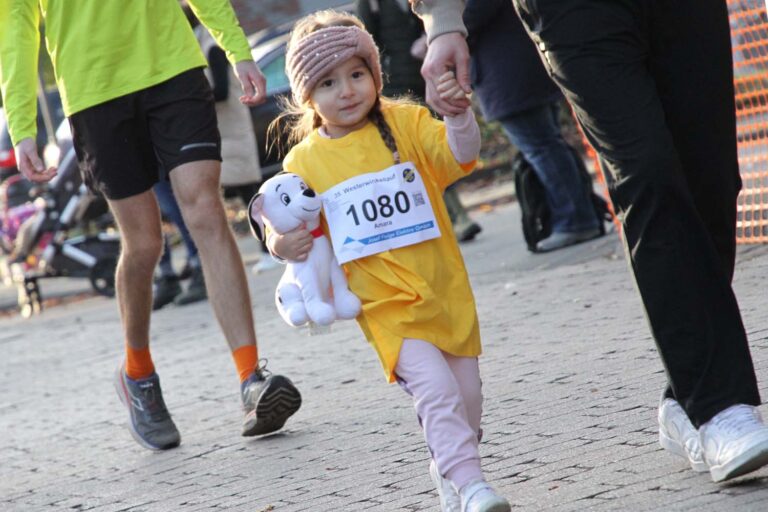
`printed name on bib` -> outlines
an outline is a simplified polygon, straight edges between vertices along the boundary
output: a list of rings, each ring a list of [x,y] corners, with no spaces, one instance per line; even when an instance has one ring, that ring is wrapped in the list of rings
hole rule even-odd
[[[378,172],[364,174],[347,180],[327,190],[322,196],[325,216],[328,223],[334,252],[340,264],[356,259],[389,250],[403,247],[439,237],[440,231],[422,177],[412,162],[405,162]]]

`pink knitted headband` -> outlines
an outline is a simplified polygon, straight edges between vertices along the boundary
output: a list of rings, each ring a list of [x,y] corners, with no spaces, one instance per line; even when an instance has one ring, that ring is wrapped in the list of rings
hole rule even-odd
[[[354,26],[333,26],[313,32],[305,36],[289,49],[286,61],[286,71],[296,100],[302,103],[309,98],[314,87],[321,78],[336,66],[355,56],[362,58],[366,63],[371,71],[377,91],[382,91],[382,74],[378,50],[370,34],[366,31]]]

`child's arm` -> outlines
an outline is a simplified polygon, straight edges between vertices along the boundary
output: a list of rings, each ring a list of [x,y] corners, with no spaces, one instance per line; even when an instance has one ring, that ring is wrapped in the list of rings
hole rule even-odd
[[[464,113],[454,116],[446,116],[444,119],[448,144],[456,160],[461,164],[470,163],[477,159],[479,155],[481,144],[481,138],[479,128],[474,113],[470,107]]]
[[[304,228],[301,227],[282,235],[272,232],[267,235],[266,244],[271,254],[281,259],[292,261],[305,261],[313,244],[313,238],[310,232]]]
[[[463,113],[453,116],[444,116],[449,147],[457,161],[462,164],[472,162],[478,157],[481,143],[480,132],[472,109],[468,106]],[[438,80],[437,89],[443,100],[459,102],[467,100],[467,96],[459,84],[452,71],[447,71]]]

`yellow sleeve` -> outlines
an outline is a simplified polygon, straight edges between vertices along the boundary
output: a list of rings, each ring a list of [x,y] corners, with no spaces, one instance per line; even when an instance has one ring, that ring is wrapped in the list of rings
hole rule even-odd
[[[208,30],[219,46],[225,51],[227,58],[231,64],[245,60],[251,60],[252,56],[248,42],[243,31],[240,26],[230,2],[226,0],[189,0],[188,2],[195,15]]]
[[[36,137],[36,121],[37,109],[36,94],[38,86],[37,81],[37,68],[40,36],[39,32],[40,14],[37,0],[0,0],[0,88],[11,140],[14,145],[23,139]]]
[[[415,123],[418,140],[425,158],[429,167],[426,171],[431,173],[440,188],[444,189],[453,183],[469,174],[475,167],[476,161],[463,164],[458,163],[449,146],[447,137],[445,123],[435,118],[425,107],[418,107],[417,119]]]

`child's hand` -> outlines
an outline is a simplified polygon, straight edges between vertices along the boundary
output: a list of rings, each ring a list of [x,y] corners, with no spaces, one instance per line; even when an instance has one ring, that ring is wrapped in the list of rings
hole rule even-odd
[[[448,71],[439,77],[437,85],[437,90],[443,100],[454,100],[465,99],[468,97],[459,84],[453,71]]]
[[[274,233],[267,237],[267,246],[273,254],[283,259],[290,261],[305,261],[313,244],[313,238],[310,232],[303,227],[301,227],[281,235]]]
[[[439,77],[436,88],[442,99],[459,108],[468,108],[470,104],[468,96],[463,90],[457,80],[453,71],[448,71]]]

